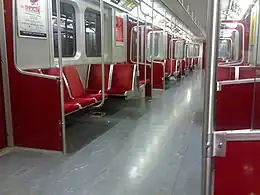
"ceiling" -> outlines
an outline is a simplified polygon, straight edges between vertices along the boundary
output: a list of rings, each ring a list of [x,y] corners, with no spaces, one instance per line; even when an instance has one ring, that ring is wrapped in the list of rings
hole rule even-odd
[[[182,7],[181,3],[177,0],[161,0],[164,4],[176,14],[182,22],[188,26],[195,35],[195,36],[200,37],[205,39],[206,34],[207,22],[207,8],[208,0],[183,0],[183,5]],[[220,0],[221,6],[221,20],[230,19],[241,19],[248,8],[254,1],[255,0],[234,0],[239,6],[239,14],[232,14],[235,13],[231,11],[227,12],[230,8],[230,5],[233,0]],[[184,10],[183,6],[186,7],[185,8],[189,7],[190,9],[190,14],[192,9],[192,11],[193,11],[197,21],[199,22],[199,28],[194,22],[191,18],[189,14]],[[228,12],[228,16],[227,15]]]
[[[182,6],[178,1],[179,0],[162,0],[162,1],[167,7],[173,11],[182,22],[188,26],[195,35],[195,36],[204,38],[203,37],[205,36],[206,23],[207,9],[207,1],[209,0],[184,0],[184,4],[183,2],[184,7],[187,7],[188,3],[189,4],[195,14],[196,18],[196,20],[200,23],[200,27],[196,24],[194,22],[191,18],[191,16],[186,12]]]

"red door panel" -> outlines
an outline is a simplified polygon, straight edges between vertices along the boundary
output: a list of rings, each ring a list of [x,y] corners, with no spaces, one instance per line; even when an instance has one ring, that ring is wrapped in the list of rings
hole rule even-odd
[[[215,178],[214,195],[260,195],[260,187],[259,183],[260,179],[260,141],[228,141],[227,146],[226,157],[217,157],[215,160]]]
[[[1,80],[0,85],[0,149],[2,149],[7,146],[6,139],[6,135],[5,120],[4,103],[3,87],[2,80],[2,72],[0,68],[0,82]],[[1,61],[1,55],[0,57],[0,63]]]

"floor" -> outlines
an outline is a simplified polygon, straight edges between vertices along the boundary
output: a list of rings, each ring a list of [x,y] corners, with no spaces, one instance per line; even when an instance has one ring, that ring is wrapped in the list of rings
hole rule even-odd
[[[16,151],[0,157],[0,195],[110,195],[200,195],[200,161],[202,113],[202,76],[200,72],[194,72],[188,77],[178,83],[171,83],[172,87],[166,91],[162,97],[157,97],[151,100],[139,100],[129,101],[126,106],[114,113],[113,117],[102,119],[109,124],[107,130],[83,147],[76,153],[65,156],[57,154],[43,153],[28,151]],[[96,130],[93,125],[92,131]],[[72,150],[76,148],[71,146]],[[117,118],[115,123],[115,115]]]

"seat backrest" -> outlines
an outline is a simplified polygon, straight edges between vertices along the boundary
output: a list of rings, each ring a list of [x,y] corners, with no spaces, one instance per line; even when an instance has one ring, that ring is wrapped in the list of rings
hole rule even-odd
[[[51,68],[47,69],[44,69],[43,73],[48,75],[55,76],[59,77],[59,69],[57,68]],[[64,81],[64,100],[67,101],[65,100],[70,100],[71,98],[69,94],[68,87],[65,83]]]
[[[239,79],[246,79],[255,78],[256,76],[256,68],[254,67],[245,66],[243,67],[239,67]]]
[[[66,66],[64,67],[63,68],[63,72],[66,79],[68,83],[69,88],[72,96],[73,97],[75,98],[80,97],[85,94],[85,90],[83,85],[79,74],[75,66]]]
[[[94,89],[101,90],[102,88],[102,65],[100,64],[91,64],[89,68],[89,75],[87,79],[87,84],[86,88],[90,89]],[[105,90],[109,89],[108,88],[108,84],[109,76],[110,65],[109,64],[105,64],[104,69],[105,86]]]
[[[235,67],[233,66],[218,66],[217,69],[217,81],[232,80],[236,79],[235,78]]]
[[[135,67],[135,65],[127,63],[123,63],[125,64],[117,64],[113,65],[113,71],[111,83],[111,88],[116,88],[123,89],[127,91],[128,91],[132,90],[133,76]]]

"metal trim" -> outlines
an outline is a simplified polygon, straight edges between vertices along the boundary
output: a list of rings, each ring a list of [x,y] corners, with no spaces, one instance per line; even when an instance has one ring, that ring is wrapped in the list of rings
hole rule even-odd
[[[220,86],[224,85],[239,84],[253,83],[257,83],[260,82],[260,78],[250,78],[252,79],[247,79],[231,80],[221,81],[217,82]]]
[[[112,64],[110,65],[109,74],[108,86],[108,90],[112,89],[111,88],[112,82],[113,77],[112,79],[113,76],[113,72],[114,64]]]
[[[238,80],[240,75],[238,74],[240,74],[239,67],[240,66],[235,66],[235,80]]]
[[[137,66],[135,63],[132,76],[132,91],[134,91],[135,81],[136,74]]]
[[[235,130],[219,131],[215,131],[214,134],[216,135],[221,134],[225,134],[227,142],[228,141],[259,141],[260,139],[260,129],[254,129],[256,130],[250,129],[245,129],[241,130]]]
[[[7,54],[6,32],[5,19],[4,12],[5,14],[4,8],[4,4],[3,0],[0,0],[0,24],[3,28],[0,29],[0,48],[1,62],[2,78],[3,92],[4,104],[5,120],[6,128],[7,144],[10,148],[14,146],[13,129],[12,113],[11,104],[10,88],[9,77],[9,70]]]
[[[85,88],[87,89],[88,88],[89,80],[90,70],[91,72],[91,65],[93,64],[89,64],[88,67],[87,73],[86,84]]]

